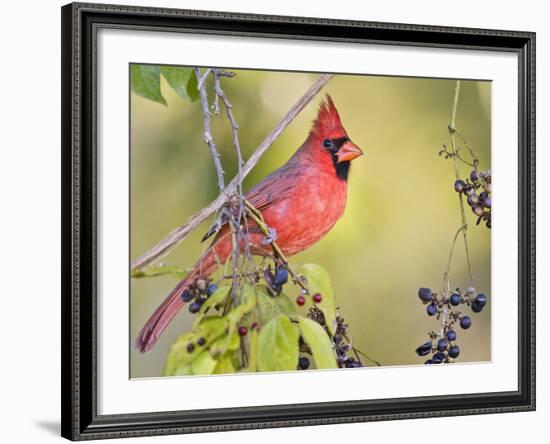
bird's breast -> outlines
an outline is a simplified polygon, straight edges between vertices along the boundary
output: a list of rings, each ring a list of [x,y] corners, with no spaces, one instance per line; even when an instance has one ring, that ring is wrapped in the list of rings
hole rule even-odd
[[[318,175],[312,176],[303,175],[298,182],[294,192],[291,196],[264,210],[263,215],[266,222],[269,226],[275,228],[277,232],[277,243],[286,255],[292,255],[300,252],[310,247],[327,234],[344,212],[347,198],[347,183],[331,175]]]

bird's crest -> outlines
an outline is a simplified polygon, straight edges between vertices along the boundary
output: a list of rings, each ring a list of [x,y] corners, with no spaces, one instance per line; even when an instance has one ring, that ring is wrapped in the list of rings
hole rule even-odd
[[[313,123],[311,133],[321,137],[326,137],[329,133],[343,129],[339,114],[330,96],[327,93],[326,99],[321,102],[317,116]]]

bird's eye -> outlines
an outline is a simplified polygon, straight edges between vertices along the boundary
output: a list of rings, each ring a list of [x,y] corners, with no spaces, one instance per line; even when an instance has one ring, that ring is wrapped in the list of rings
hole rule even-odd
[[[330,139],[325,139],[323,142],[323,146],[328,149],[333,148],[334,144],[332,140]]]

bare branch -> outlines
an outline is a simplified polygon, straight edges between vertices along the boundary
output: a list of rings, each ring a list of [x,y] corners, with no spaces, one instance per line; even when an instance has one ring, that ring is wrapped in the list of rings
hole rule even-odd
[[[200,70],[197,69],[199,68],[196,68],[195,72],[198,70],[199,72],[199,76],[197,79],[197,88],[198,90],[202,89],[207,79],[209,74],[210,74],[211,70],[210,68],[206,69],[205,73],[201,75],[200,74]]]
[[[200,68],[195,68],[194,70],[198,86],[203,114],[204,130],[204,139],[210,150],[216,170],[219,189],[221,193],[225,188],[224,173],[221,163],[220,155],[213,137],[211,133],[210,114],[209,106],[206,89],[206,81],[201,76]],[[206,76],[210,70],[207,70]]]
[[[457,153],[457,145],[455,139],[455,135],[456,131],[455,126],[456,115],[458,104],[461,82],[457,79],[455,90],[452,112],[451,122],[449,126],[449,131],[451,138],[451,145],[454,163],[456,180],[460,180],[460,167],[456,157]],[[460,231],[462,231],[465,249],[470,281],[471,286],[475,288],[472,269],[467,234],[468,226],[465,214],[464,207],[463,196],[461,192],[458,196],[460,204],[462,226]]]
[[[215,84],[215,98],[214,105],[215,113],[219,114],[219,99],[221,98],[225,107],[227,116],[232,128],[233,142],[237,157],[238,163],[237,185],[238,197],[238,209],[237,214],[233,215],[227,210],[232,232],[232,238],[233,252],[232,250],[233,266],[232,298],[235,302],[237,296],[238,276],[239,256],[241,245],[241,241],[245,239],[247,256],[248,258],[249,248],[248,242],[243,233],[241,221],[242,221],[244,209],[244,195],[242,187],[242,169],[243,163],[238,132],[238,125],[234,117],[232,109],[233,108],[222,87],[220,77],[224,75],[231,78],[233,73],[228,73],[218,69],[214,69],[213,73]]]
[[[134,270],[141,268],[153,262],[169,252],[171,248],[178,244],[210,216],[219,210],[236,191],[239,183],[240,183],[238,175],[232,179],[223,192],[218,195],[214,201],[193,216],[184,224],[171,231],[168,235],[149,250],[133,262],[131,268]],[[244,165],[242,169],[242,180],[246,177],[258,162],[263,155],[283,131],[292,121],[332,78],[333,74],[322,74],[315,82],[297,102],[292,107],[279,123],[257,148]]]

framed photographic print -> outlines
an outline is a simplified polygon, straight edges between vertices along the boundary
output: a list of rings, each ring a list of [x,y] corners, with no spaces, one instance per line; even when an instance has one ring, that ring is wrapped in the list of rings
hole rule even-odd
[[[62,260],[62,436],[74,440],[534,410],[535,406],[535,37],[534,33],[106,5],[73,3],[62,7]]]

